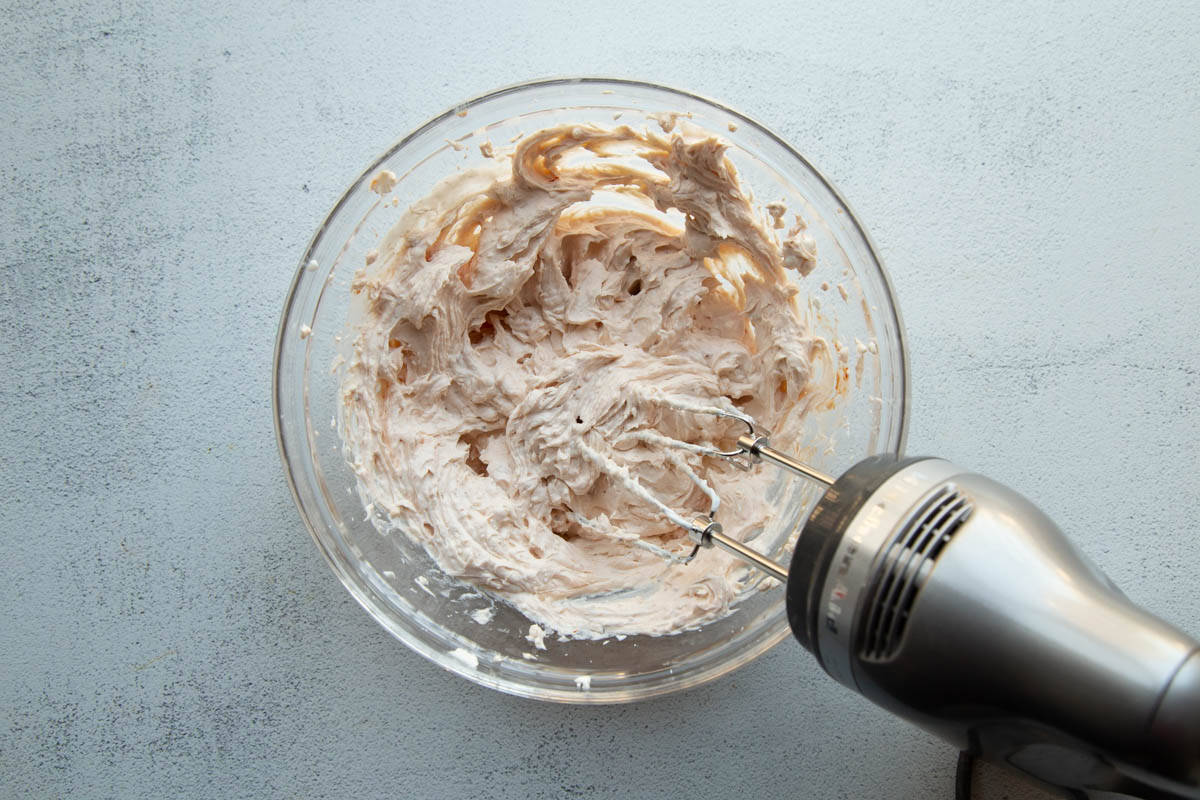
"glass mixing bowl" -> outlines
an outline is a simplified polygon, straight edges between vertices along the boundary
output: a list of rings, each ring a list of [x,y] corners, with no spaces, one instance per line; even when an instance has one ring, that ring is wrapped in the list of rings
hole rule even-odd
[[[902,450],[908,409],[906,357],[901,323],[885,271],[865,231],[831,184],[799,154],[766,128],[734,110],[685,92],[636,81],[582,78],[541,81],[501,89],[450,109],[399,141],[364,171],[325,218],[301,260],[284,306],[276,345],[273,388],[276,432],[285,470],[301,515],[321,552],[350,593],[390,633],[429,660],[480,684],[521,696],[573,703],[613,703],[653,697],[697,686],[748,664],[788,635],[783,589],[772,581],[753,581],[730,615],[694,630],[661,637],[634,636],[600,641],[546,639],[546,651],[535,649],[526,638],[531,622],[514,609],[442,573],[422,548],[403,535],[382,536],[367,520],[333,420],[339,407],[337,359],[344,346],[352,274],[411,203],[424,197],[441,178],[482,160],[479,147],[486,139],[501,149],[524,133],[566,123],[656,125],[647,115],[675,112],[730,142],[728,156],[759,203],[780,200],[804,217],[818,246],[818,266],[809,277],[796,278],[811,326],[837,344],[840,399],[833,408],[807,416],[805,459],[827,472],[839,472],[869,454]],[[817,493],[816,488],[765,465],[774,472],[763,501],[776,507],[775,524],[753,543],[784,564]],[[400,178],[393,192],[382,199],[367,184],[383,168]]]

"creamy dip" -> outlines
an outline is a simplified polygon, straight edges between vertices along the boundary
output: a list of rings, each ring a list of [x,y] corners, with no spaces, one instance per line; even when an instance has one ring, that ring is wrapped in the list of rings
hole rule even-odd
[[[688,566],[663,558],[692,551],[686,533],[628,487],[632,481],[687,518],[708,512],[710,486],[736,514],[719,515],[727,534],[743,540],[761,531],[770,516],[762,494],[771,477],[762,470],[746,472],[719,458],[660,445],[658,437],[730,446],[740,424],[680,409],[692,405],[742,411],[756,419],[782,448],[797,442],[805,410],[831,401],[831,388],[814,379],[813,362],[830,357],[826,342],[806,329],[797,301],[796,277],[812,271],[817,253],[801,221],[784,231],[782,207],[758,208],[739,181],[722,139],[685,124],[658,131],[578,125],[539,130],[481,167],[452,174],[406,213],[355,277],[350,352],[343,373],[341,435],[367,509],[384,532],[400,531],[420,543],[443,570],[507,601],[547,631],[573,637],[672,633],[723,616],[744,586],[745,567],[727,556],[707,550]],[[371,184],[389,190],[396,180],[388,173]]]

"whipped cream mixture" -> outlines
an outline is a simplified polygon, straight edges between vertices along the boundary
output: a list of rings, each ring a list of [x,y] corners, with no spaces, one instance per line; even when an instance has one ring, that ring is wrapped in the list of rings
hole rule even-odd
[[[813,367],[831,359],[826,343],[804,327],[791,274],[805,275],[815,266],[815,246],[801,223],[782,231],[782,209],[759,210],[739,180],[720,139],[689,125],[663,126],[664,132],[579,125],[541,130],[481,167],[450,176],[406,213],[355,277],[351,351],[343,373],[340,431],[367,510],[383,532],[400,531],[420,542],[443,570],[509,602],[546,631],[574,637],[673,633],[722,616],[746,585],[747,568],[721,552],[704,551],[689,565],[674,563],[651,550],[686,556],[692,549],[686,533],[628,487],[634,482],[689,519],[708,511],[709,499],[687,472],[711,486],[734,513],[719,515],[727,534],[746,540],[761,531],[770,515],[763,497],[770,471],[741,471],[722,459],[657,445],[655,435],[729,446],[744,426],[726,419],[679,409],[689,404],[744,411],[773,433],[774,445],[795,445],[805,410],[832,402],[832,389]]]

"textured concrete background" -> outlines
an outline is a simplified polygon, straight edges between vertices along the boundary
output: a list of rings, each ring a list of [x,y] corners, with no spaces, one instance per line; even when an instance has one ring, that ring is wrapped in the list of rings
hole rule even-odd
[[[873,234],[893,275],[910,334],[914,405],[910,451],[940,453],[991,474],[1034,497],[1134,597],[1194,633],[1200,632],[1199,470],[1200,146],[1200,5],[1053,3],[981,8],[964,17],[958,4],[801,8],[782,3],[520,5],[283,3],[6,2],[0,16],[0,264],[0,521],[5,539],[0,598],[0,796],[34,796],[745,797],[950,798],[954,753],[835,686],[797,646],[786,644],[730,679],[671,699],[609,709],[554,707],[502,696],[438,671],[388,637],[351,601],[310,544],[284,484],[272,433],[269,395],[272,337],[290,274],[313,230],[347,183],[392,140],[451,104],[501,84],[550,74],[595,73],[655,79],[725,100],[778,130],[837,182]],[[984,788],[994,797],[1031,797],[1031,790],[993,773]]]

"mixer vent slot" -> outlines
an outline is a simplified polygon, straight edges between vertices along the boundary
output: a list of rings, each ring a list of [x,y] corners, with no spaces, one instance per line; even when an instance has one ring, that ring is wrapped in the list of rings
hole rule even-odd
[[[898,530],[883,552],[884,565],[867,601],[868,612],[860,654],[865,660],[886,661],[896,653],[903,638],[910,613],[920,590],[945,546],[969,516],[973,508],[969,499],[953,484],[947,483],[937,488],[920,503],[917,509]]]

